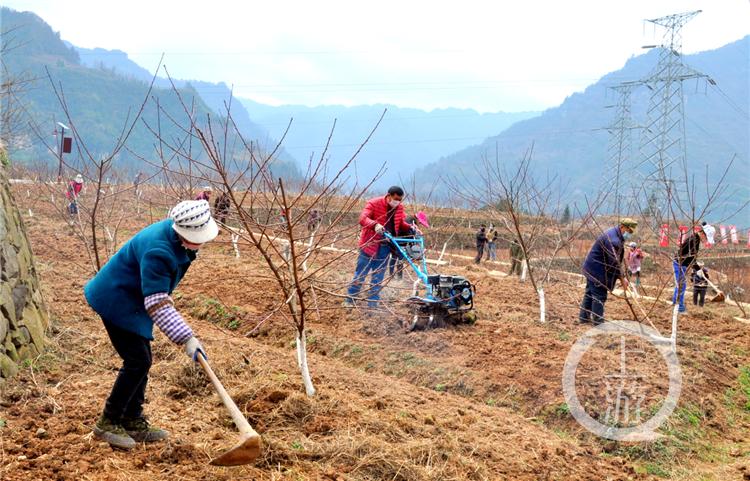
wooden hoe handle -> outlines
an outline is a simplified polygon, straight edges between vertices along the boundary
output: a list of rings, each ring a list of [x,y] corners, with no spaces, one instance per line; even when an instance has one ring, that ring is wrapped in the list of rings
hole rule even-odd
[[[198,353],[197,356],[198,361],[210,379],[215,389],[231,416],[240,433],[244,435],[253,436],[258,436],[257,432],[252,428],[243,414],[231,398],[213,371],[202,353]]]

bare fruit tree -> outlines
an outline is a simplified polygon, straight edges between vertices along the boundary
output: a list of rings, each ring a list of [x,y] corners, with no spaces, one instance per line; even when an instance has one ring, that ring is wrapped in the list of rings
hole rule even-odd
[[[540,177],[532,170],[533,144],[514,167],[509,167],[496,151],[494,157],[483,156],[475,172],[470,176],[464,173],[461,179],[447,181],[456,195],[461,197],[474,208],[481,209],[485,214],[498,221],[500,227],[508,237],[520,245],[524,272],[521,279],[528,278],[538,296],[540,319],[543,324],[547,319],[547,310],[544,287],[551,278],[551,274],[561,253],[570,247],[571,243],[578,238],[593,210],[589,207],[586,211],[577,213],[580,221],[569,227],[561,227],[558,221],[564,210],[565,189],[557,177]],[[593,199],[591,206],[596,205],[599,199]],[[482,181],[471,180],[478,178]]]
[[[329,148],[335,129],[335,120],[323,151],[309,160],[305,173],[299,178],[281,178],[274,174],[276,156],[284,137],[270,152],[262,150],[255,143],[244,138],[231,117],[231,97],[226,104],[226,117],[196,119],[187,102],[181,103],[191,123],[181,127],[192,138],[186,142],[176,143],[169,139],[159,138],[159,144],[166,152],[160,157],[165,160],[163,168],[172,183],[182,184],[198,181],[211,186],[218,196],[226,196],[229,208],[218,221],[232,235],[235,242],[254,247],[263,259],[280,294],[275,307],[261,322],[265,322],[275,314],[294,326],[297,360],[306,394],[313,397],[315,391],[307,360],[306,337],[306,323],[311,315],[317,315],[324,306],[321,297],[337,299],[342,288],[341,281],[331,274],[336,271],[335,264],[343,257],[352,254],[353,249],[334,248],[331,244],[338,239],[353,239],[355,234],[350,223],[351,217],[371,183],[352,185],[349,170],[358,155],[380,123],[381,117],[363,142],[340,168],[329,173]],[[313,210],[318,210],[327,221],[319,223],[312,229],[307,228],[309,216]],[[195,150],[188,151],[187,145],[198,145]],[[179,164],[168,159],[182,159]],[[179,179],[193,179],[188,182]]]
[[[71,133],[79,162],[73,163],[63,160],[66,170],[74,176],[80,175],[86,186],[80,192],[70,187],[64,191],[60,191],[57,185],[51,182],[45,182],[51,204],[63,218],[67,220],[74,234],[85,250],[92,270],[97,273],[107,260],[117,250],[117,235],[125,215],[120,203],[123,196],[133,190],[132,185],[122,182],[120,171],[116,166],[116,161],[123,150],[142,116],[149,100],[153,87],[155,76],[149,85],[141,102],[129,110],[118,136],[113,141],[111,148],[106,152],[94,152],[89,146],[85,133],[80,130],[67,99],[63,85],[55,80],[47,69],[48,82],[58,102]],[[49,145],[41,127],[29,118],[29,126],[51,154],[57,155],[56,147]]]

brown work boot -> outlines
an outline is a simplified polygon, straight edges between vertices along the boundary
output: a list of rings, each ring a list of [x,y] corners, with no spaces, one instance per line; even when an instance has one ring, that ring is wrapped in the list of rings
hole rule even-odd
[[[141,416],[136,418],[123,418],[122,425],[129,435],[137,442],[154,442],[163,440],[168,438],[169,434],[167,431],[150,425],[145,417]]]
[[[133,449],[136,445],[136,441],[131,437],[121,424],[115,423],[103,414],[101,415],[94,428],[93,432],[96,438],[103,440],[109,443],[112,447],[127,450]]]

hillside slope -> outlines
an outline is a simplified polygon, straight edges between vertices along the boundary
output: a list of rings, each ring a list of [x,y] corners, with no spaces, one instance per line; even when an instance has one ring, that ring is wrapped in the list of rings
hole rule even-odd
[[[572,200],[582,200],[583,194],[598,188],[609,175],[608,133],[605,127],[613,123],[615,110],[607,107],[615,104],[617,99],[608,87],[647,76],[657,61],[657,52],[653,51],[629,60],[621,70],[608,74],[582,92],[572,94],[560,106],[546,110],[542,115],[515,124],[497,135],[487,138],[481,143],[456,152],[418,171],[418,178],[434,179],[444,172],[455,172],[458,168],[476,180],[482,155],[494,158],[496,146],[502,162],[517,162],[533,142],[534,146],[533,164],[536,172],[557,174],[570,181]],[[746,179],[750,164],[750,122],[747,109],[750,104],[749,54],[750,36],[719,49],[686,56],[685,63],[706,74],[716,81],[716,87],[695,80],[684,83],[688,167],[691,173],[702,179],[708,167],[711,182],[717,181],[724,167],[736,153],[736,157],[728,185],[742,190],[733,204],[724,206],[717,216],[730,212],[750,196]],[[634,91],[632,98],[632,109],[635,124],[644,125],[649,92],[645,87]],[[638,131],[632,136],[633,159],[637,159],[639,136]],[[632,169],[632,163],[625,170]]]
[[[9,32],[3,40],[14,46],[2,57],[10,78],[32,78],[15,101],[24,111],[22,122],[27,128],[9,142],[12,159],[21,162],[55,163],[55,156],[44,146],[45,141],[54,148],[56,141],[54,137],[39,138],[55,128],[55,122],[73,123],[89,151],[98,156],[113,149],[127,119],[132,119],[146,96],[148,85],[137,69],[126,70],[100,64],[94,68],[86,67],[76,49],[67,46],[61,39],[41,18],[30,12],[19,12],[3,7],[0,12],[4,31]],[[183,129],[188,123],[188,117],[177,95],[188,105],[193,105],[195,117],[201,121],[210,115],[216,119],[219,109],[207,104],[194,87],[186,83],[175,92],[171,88],[155,86],[139,123],[135,127],[128,141],[127,148],[118,156],[116,169],[126,172],[155,169],[138,158],[145,158],[160,165],[155,148],[156,136],[149,129],[155,130],[158,123],[156,101],[162,110],[160,126],[163,138],[170,141],[184,137]],[[296,166],[288,156],[275,162],[273,170],[280,175],[299,175]],[[62,92],[69,109],[71,119],[67,119],[51,85],[50,78]],[[66,157],[68,164],[79,169],[84,163],[76,145],[72,154]],[[168,117],[181,124],[176,125]]]
[[[575,322],[582,288],[561,281],[549,285],[550,323],[539,324],[531,285],[478,266],[452,265],[452,272],[469,277],[477,284],[478,323],[410,333],[391,315],[368,316],[341,308],[337,298],[321,298],[320,317],[310,316],[308,327],[309,360],[318,392],[314,398],[304,396],[294,355],[292,326],[279,314],[261,325],[278,301],[279,293],[265,274],[269,271],[257,251],[242,246],[240,260],[222,238],[204,248],[175,293],[176,303],[206,347],[210,362],[241,409],[264,439],[264,450],[255,464],[237,468],[208,467],[208,459],[235,443],[238,434],[217,396],[182,351],[156,331],[146,408],[152,422],[171,430],[169,442],[138,446],[130,453],[115,451],[89,434],[120,363],[97,316],[86,305],[81,289],[88,278],[85,251],[65,234],[65,222],[47,203],[35,201],[47,186],[18,184],[16,192],[22,213],[33,207],[35,216],[24,216],[38,261],[44,293],[52,308],[51,348],[27,366],[11,384],[0,387],[2,413],[0,479],[11,481],[33,479],[105,479],[135,481],[163,478],[227,481],[231,479],[372,481],[557,480],[642,480],[668,477],[675,480],[740,479],[750,468],[750,448],[745,435],[750,424],[748,378],[750,329],[734,320],[731,305],[710,305],[705,310],[691,309],[683,318],[678,351],[683,369],[683,389],[679,407],[662,430],[666,437],[652,443],[615,443],[589,435],[573,420],[562,396],[560,373],[570,347],[589,327]],[[600,379],[620,362],[619,338],[595,346],[583,363],[589,378]],[[631,370],[643,367],[644,410],[658,401],[663,372],[652,356],[632,358]],[[138,216],[131,203],[121,233],[124,239],[150,222],[147,215]],[[336,259],[340,267],[331,272],[333,285],[349,277],[354,258]],[[660,329],[669,329],[668,306],[659,304],[652,316]],[[618,317],[629,312],[625,300],[614,298],[607,303],[608,312]],[[383,293],[390,299],[404,288],[392,282]],[[155,199],[162,194],[152,187],[146,195]],[[35,196],[18,195],[30,188]],[[600,412],[593,398],[591,412]]]

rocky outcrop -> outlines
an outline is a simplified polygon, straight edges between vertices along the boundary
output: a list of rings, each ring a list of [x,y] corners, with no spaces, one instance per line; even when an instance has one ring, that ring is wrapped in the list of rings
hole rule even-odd
[[[42,296],[30,246],[21,217],[12,197],[4,166],[0,164],[0,382],[16,374],[18,370],[18,364],[25,359],[33,358],[41,353],[44,347],[46,330],[49,322],[48,313]]]

